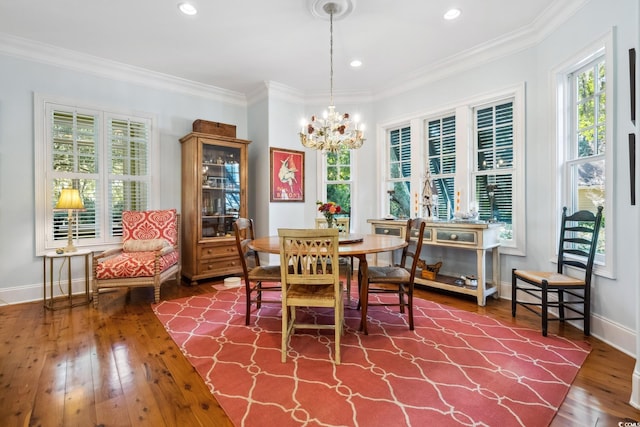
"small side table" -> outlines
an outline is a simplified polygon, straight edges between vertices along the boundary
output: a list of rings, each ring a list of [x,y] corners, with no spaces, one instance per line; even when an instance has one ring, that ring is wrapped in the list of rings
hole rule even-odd
[[[43,278],[44,276],[43,289],[44,307],[50,310],[54,310],[88,304],[90,301],[89,277],[91,250],[84,249],[80,249],[74,252],[70,252],[59,254],[54,251],[45,253],[43,257]],[[54,259],[61,259],[67,262],[67,276],[68,280],[67,295],[54,298],[53,294],[54,286]],[[72,295],[72,273],[71,260],[75,257],[84,257],[85,289],[85,294]],[[47,295],[47,282],[49,282],[49,295]],[[49,274],[46,273],[49,269]]]

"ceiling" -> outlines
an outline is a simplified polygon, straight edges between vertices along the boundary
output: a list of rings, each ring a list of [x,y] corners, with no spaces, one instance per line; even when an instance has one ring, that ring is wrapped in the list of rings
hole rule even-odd
[[[263,86],[264,81],[276,82],[307,95],[327,93],[329,89],[329,21],[311,13],[313,4],[323,0],[193,0],[200,12],[192,18],[177,11],[178,0],[113,0],[103,1],[71,0],[0,0],[0,36],[13,40],[17,38],[53,46],[232,91],[247,94]],[[507,44],[513,49],[540,37],[576,11],[586,0],[350,0],[354,9],[347,17],[334,20],[334,93],[377,93],[479,52],[501,51]],[[451,7],[458,7],[463,13],[456,21],[444,21],[443,14]],[[349,63],[355,57],[364,63],[359,69],[350,68]]]

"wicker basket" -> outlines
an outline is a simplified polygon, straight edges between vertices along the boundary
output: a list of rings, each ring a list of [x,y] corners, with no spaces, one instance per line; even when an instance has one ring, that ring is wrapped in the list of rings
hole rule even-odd
[[[426,279],[431,280],[435,280],[437,276],[438,272],[442,265],[442,261],[432,265],[427,265],[426,269],[422,269],[421,276]]]

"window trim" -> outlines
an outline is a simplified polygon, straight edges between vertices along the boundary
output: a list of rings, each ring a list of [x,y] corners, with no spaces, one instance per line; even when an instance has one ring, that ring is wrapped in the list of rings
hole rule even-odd
[[[149,185],[149,192],[148,209],[157,209],[160,194],[159,163],[159,133],[156,116],[153,114],[96,105],[89,102],[57,96],[43,94],[35,92],[34,97],[34,158],[35,172],[34,176],[35,220],[35,248],[36,256],[41,256],[45,253],[56,248],[47,244],[46,234],[49,226],[47,219],[51,213],[47,207],[51,205],[50,194],[47,190],[48,184],[47,179],[48,161],[51,150],[49,143],[47,116],[46,112],[48,104],[56,104],[81,110],[90,110],[99,113],[100,117],[99,131],[100,137],[98,148],[100,159],[104,157],[107,150],[104,138],[106,131],[103,125],[106,115],[113,117],[127,117],[148,120],[150,124],[149,139],[149,163],[148,167]],[[94,251],[100,251],[119,246],[119,242],[100,241],[102,242],[76,240],[76,247],[88,248]],[[108,180],[108,171],[99,169],[99,175],[100,185],[104,185],[103,180]],[[102,202],[106,207],[107,193],[103,193],[105,198]],[[104,232],[108,224],[102,224]]]
[[[567,122],[572,116],[570,109],[571,93],[568,76],[598,57],[604,56],[607,80],[605,91],[608,102],[613,103],[615,82],[616,78],[614,56],[614,31],[610,31],[600,39],[595,41],[551,70],[550,78],[553,95],[551,99],[555,100],[555,105],[550,110],[552,115],[551,121],[555,126],[555,148],[556,182],[561,184],[555,188],[554,206],[551,215],[555,223],[554,241],[558,242],[561,217],[561,209],[568,203],[569,186],[565,173],[569,146],[565,143],[571,140],[570,127]],[[607,235],[604,260],[596,258],[593,271],[595,275],[615,279],[615,266],[614,262],[616,245],[612,242],[616,237],[615,206],[614,169],[616,153],[617,130],[615,125],[617,116],[614,104],[608,106],[605,122],[606,126],[605,175],[605,204],[604,208],[607,218],[612,219],[606,223]],[[557,248],[555,244],[550,248],[551,262],[557,262]]]

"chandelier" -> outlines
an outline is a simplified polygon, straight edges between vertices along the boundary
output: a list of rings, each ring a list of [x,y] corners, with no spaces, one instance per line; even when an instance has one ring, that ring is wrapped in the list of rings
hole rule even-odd
[[[339,152],[342,148],[351,149],[356,149],[360,148],[365,140],[364,135],[364,125],[358,123],[357,117],[352,121],[350,115],[347,113],[342,114],[336,111],[333,101],[333,19],[334,13],[339,13],[339,6],[335,3],[329,2],[323,5],[323,9],[330,17],[330,104],[326,113],[326,110],[320,118],[314,114],[309,122],[303,121],[301,131],[299,134],[302,145],[308,148],[312,148],[324,152]]]

